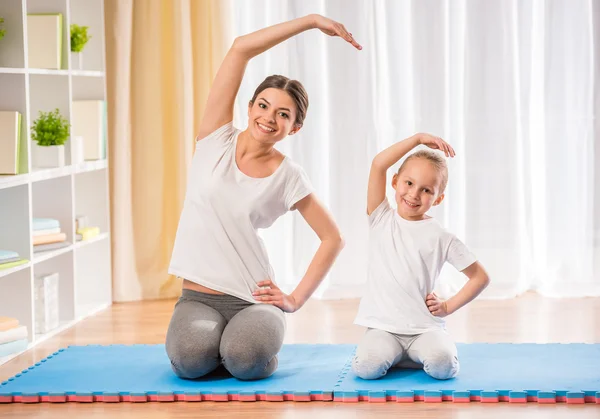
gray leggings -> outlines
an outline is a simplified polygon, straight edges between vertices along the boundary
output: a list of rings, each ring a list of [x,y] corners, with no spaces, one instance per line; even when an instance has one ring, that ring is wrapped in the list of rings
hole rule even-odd
[[[166,338],[166,350],[174,371],[180,378],[193,379],[201,377],[216,369],[221,363],[236,378],[246,380],[266,378],[274,373],[278,365],[277,355],[282,346],[285,332],[285,314],[278,308],[271,305],[253,303],[228,295],[215,295],[184,289],[182,295],[176,304],[169,326]]]

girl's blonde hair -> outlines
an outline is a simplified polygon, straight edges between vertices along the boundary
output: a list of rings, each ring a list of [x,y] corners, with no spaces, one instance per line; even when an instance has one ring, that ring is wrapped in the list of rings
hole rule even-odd
[[[399,175],[405,167],[405,166],[410,160],[417,159],[424,159],[431,163],[441,176],[440,190],[439,192],[440,196],[444,192],[447,185],[448,179],[448,170],[447,166],[446,161],[440,154],[432,151],[426,150],[420,150],[412,154],[407,157],[400,167],[397,173]]]

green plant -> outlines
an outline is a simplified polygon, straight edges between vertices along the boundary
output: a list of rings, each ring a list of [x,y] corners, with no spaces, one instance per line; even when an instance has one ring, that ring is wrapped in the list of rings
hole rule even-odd
[[[34,121],[32,128],[32,139],[37,142],[39,146],[46,146],[63,145],[69,136],[70,134],[70,125],[66,119],[61,116],[58,109],[51,112],[44,112],[40,111],[40,115],[37,120]]]
[[[0,40],[5,36],[6,30],[4,29],[2,29],[2,25],[4,22],[4,20],[1,16],[0,18]]]
[[[70,29],[71,33],[71,52],[81,52],[91,37],[87,32],[89,28],[88,26],[79,26],[76,24],[72,24]]]

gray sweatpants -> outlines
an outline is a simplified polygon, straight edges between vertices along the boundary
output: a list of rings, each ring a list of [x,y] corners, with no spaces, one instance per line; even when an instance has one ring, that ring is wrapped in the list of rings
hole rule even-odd
[[[192,379],[201,377],[216,369],[221,363],[236,378],[246,380],[266,378],[275,372],[278,365],[277,355],[282,346],[285,332],[285,315],[279,308],[265,304],[256,304],[228,295],[215,295],[184,289],[182,295],[176,304],[169,326],[166,338],[166,350],[174,372],[181,378]]]
[[[357,348],[352,367],[356,375],[364,379],[376,379],[384,376],[391,367],[418,368],[423,368],[426,373],[435,379],[447,379],[455,377],[459,371],[459,365],[456,345],[448,334],[443,331],[432,331],[417,335],[405,335],[393,334],[382,330],[368,328]]]

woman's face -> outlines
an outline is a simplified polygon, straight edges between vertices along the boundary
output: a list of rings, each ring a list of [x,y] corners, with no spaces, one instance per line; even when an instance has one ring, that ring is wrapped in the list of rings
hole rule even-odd
[[[258,94],[254,103],[250,103],[248,107],[248,126],[253,138],[258,141],[269,143],[275,143],[283,139],[288,135],[292,135],[301,128],[295,124],[296,116],[296,106],[291,96],[283,90],[275,88],[267,88]]]

